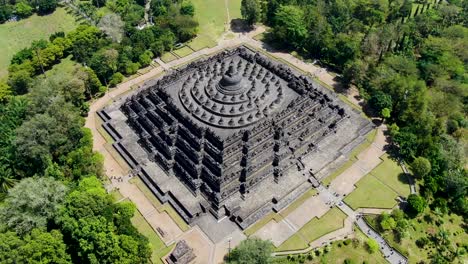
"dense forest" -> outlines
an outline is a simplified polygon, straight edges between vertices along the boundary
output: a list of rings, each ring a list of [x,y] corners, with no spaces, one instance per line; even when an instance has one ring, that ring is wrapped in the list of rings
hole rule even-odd
[[[109,86],[113,86],[122,81],[124,75],[134,74],[141,67],[149,65],[154,58],[177,43],[186,41],[196,35],[198,24],[193,18],[194,8],[189,1],[155,1],[150,8],[153,22],[142,28],[137,28],[144,15],[144,1],[122,0],[100,0],[88,2],[75,2],[83,10],[92,10],[89,5],[96,7],[105,5],[111,12],[101,17],[93,17],[98,23],[85,23],[67,34],[58,31],[46,40],[34,41],[31,46],[16,53],[10,62],[8,79],[0,85],[0,263],[148,263],[151,253],[148,239],[140,234],[130,221],[135,211],[134,205],[130,202],[117,202],[104,188],[103,159],[99,153],[93,152],[91,132],[84,125],[84,118],[88,113],[89,100],[104,94]],[[0,21],[23,18],[19,11],[26,6],[42,15],[41,2],[56,3],[52,1],[10,1],[0,2]],[[50,70],[67,57],[84,66],[76,67],[71,76]]]

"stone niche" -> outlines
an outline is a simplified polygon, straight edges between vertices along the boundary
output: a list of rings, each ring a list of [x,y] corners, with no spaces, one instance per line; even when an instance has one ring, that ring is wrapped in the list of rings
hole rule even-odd
[[[194,62],[181,69],[173,71],[161,78],[147,82],[136,91],[102,110],[99,114],[104,121],[104,127],[116,140],[114,146],[134,169],[160,200],[169,201],[189,224],[201,214],[210,213],[218,219],[227,216],[241,227],[245,228],[271,210],[279,210],[311,187],[310,180],[312,173],[303,173],[306,167],[318,177],[341,156],[345,156],[371,129],[370,123],[337,98],[335,94],[300,73],[249,48],[242,46],[235,49],[222,52],[207,59]]]

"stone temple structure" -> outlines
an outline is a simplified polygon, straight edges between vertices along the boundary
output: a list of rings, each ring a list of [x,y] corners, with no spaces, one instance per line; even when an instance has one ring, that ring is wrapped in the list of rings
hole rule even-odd
[[[341,101],[330,91],[294,70],[246,47],[242,46],[233,50],[222,52],[207,59],[194,62],[161,78],[148,81],[136,91],[105,108],[99,113],[104,122],[104,127],[115,140],[114,146],[160,200],[171,204],[188,223],[193,223],[201,214],[212,214],[217,220],[226,216],[244,229],[270,211],[282,209],[311,187],[311,178],[320,179],[345,161],[350,151],[364,140],[372,125],[357,112]]]

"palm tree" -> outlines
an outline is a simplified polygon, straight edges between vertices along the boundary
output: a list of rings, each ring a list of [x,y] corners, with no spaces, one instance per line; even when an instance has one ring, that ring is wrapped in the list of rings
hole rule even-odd
[[[12,175],[12,172],[10,168],[7,168],[3,166],[0,166],[0,201],[3,200],[8,192],[8,190],[12,188],[17,181]]]

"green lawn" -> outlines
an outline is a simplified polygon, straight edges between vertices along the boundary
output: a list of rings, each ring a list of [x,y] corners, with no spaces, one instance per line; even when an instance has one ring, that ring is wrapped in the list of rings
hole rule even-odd
[[[330,210],[324,215],[320,218],[314,218],[304,225],[297,233],[292,236],[277,248],[276,247],[276,251],[283,251],[292,250],[303,249],[307,247],[309,243],[329,233],[339,229],[344,226],[344,221],[347,216],[339,209],[335,207]]]
[[[161,258],[169,253],[175,245],[172,245],[167,247],[156,232],[154,230],[144,218],[138,210],[131,220],[132,224],[136,227],[141,234],[148,238],[152,250],[151,261],[154,264],[162,264]]]
[[[180,57],[184,57],[188,55],[189,55],[194,52],[190,47],[186,46],[185,46],[181,48],[173,51],[176,55]]]
[[[164,211],[170,216],[183,232],[187,231],[190,227],[188,225],[181,217],[172,207],[171,205],[166,203],[162,204],[158,199],[145,184],[146,183],[142,182],[140,178],[136,177],[131,180],[131,183],[135,184],[143,193],[146,197],[159,212],[163,212]]]
[[[397,241],[392,232],[387,232],[383,234],[384,237],[388,243],[408,257],[410,263],[416,263],[423,260],[426,264],[430,262],[430,256],[436,249],[429,245],[424,248],[419,248],[415,243],[416,240],[422,237],[427,237],[438,232],[440,230],[446,230],[448,233],[450,244],[453,248],[456,248],[466,244],[468,240],[468,236],[463,227],[465,224],[463,217],[453,214],[440,217],[433,214],[426,210],[426,213],[414,219],[410,219],[410,226],[408,232],[408,236],[399,241]],[[366,219],[371,222],[371,224],[375,226],[377,216],[366,216]],[[461,258],[463,259],[456,258],[453,263],[466,263],[466,254]],[[435,222],[436,219],[443,220],[439,227]],[[433,220],[430,222],[426,221],[428,215]]]
[[[46,75],[50,75],[52,76],[57,75],[61,75],[61,76],[65,75],[70,76],[71,79],[75,73],[75,72],[81,65],[71,59],[71,55],[67,57],[62,59],[61,62],[53,66],[50,70],[46,72]]]
[[[382,156],[383,162],[376,167],[371,173],[373,175],[400,195],[406,197],[410,194],[410,187],[408,183],[408,178],[404,173],[401,167],[398,163],[393,160],[389,159],[388,155]]]
[[[11,59],[15,53],[24,48],[28,47],[33,40],[47,39],[52,34],[58,31],[68,32],[76,28],[77,24],[74,17],[66,12],[64,8],[58,8],[52,15],[40,16],[34,15],[26,19],[21,20],[17,22],[9,22],[0,25],[0,78],[7,75],[7,69]]]
[[[366,248],[365,244],[367,240],[367,236],[361,232],[359,228],[355,227],[356,240],[360,243],[352,243],[348,245],[345,245],[340,241],[333,242],[330,252],[320,257],[320,263],[344,263],[344,259],[350,259],[354,261],[354,263],[364,263],[365,260],[368,263],[384,264],[388,263],[379,251],[371,255]]]
[[[277,222],[281,221],[283,219],[282,216],[274,212],[271,212],[256,222],[248,228],[244,230],[244,234],[247,236],[250,236],[257,232],[258,230],[264,226],[271,220],[273,220]]]
[[[366,174],[356,185],[356,189],[344,199],[347,204],[354,209],[363,208],[385,208],[389,209],[394,207],[396,204],[395,198],[399,195],[398,194],[380,181],[375,177],[370,174]]]
[[[391,159],[386,154],[380,158],[384,161],[381,163],[368,174],[361,179],[356,185],[356,189],[343,200],[354,209],[363,208],[385,208],[389,209],[394,207],[397,203],[395,199],[398,195],[406,197],[410,194],[410,187],[407,181],[407,176],[403,174],[401,167],[395,161]]]
[[[296,209],[302,204],[309,198],[318,193],[315,189],[311,189],[305,193],[287,207],[278,213],[272,212],[271,212],[256,222],[244,231],[245,236],[250,236],[252,235],[264,226],[271,220],[278,222],[280,221],[289,214]]]
[[[161,60],[166,63],[170,62],[177,59],[177,57],[172,54],[173,53],[167,52],[165,53],[161,56]]]
[[[230,18],[231,20],[234,19],[242,18],[240,8],[241,10],[241,0],[228,0],[228,6]]]
[[[191,47],[192,49],[196,51],[200,50],[204,48],[208,48],[216,46],[217,43],[216,40],[208,36],[203,34],[199,34],[196,38],[188,42],[187,45]]]
[[[228,8],[226,8],[226,1],[222,0],[192,0],[195,7],[195,17],[199,23],[199,29],[198,36],[187,44],[195,51],[208,47],[212,47],[216,45],[218,39],[224,31],[228,22],[227,9],[229,9],[229,15],[230,19],[241,18],[240,10],[241,0],[227,0]]]
[[[275,257],[273,263],[283,264],[288,263],[292,264],[303,263],[309,264],[328,263],[344,263],[345,259],[350,259],[354,263],[363,263],[365,262],[371,264],[383,264],[388,263],[383,257],[380,251],[373,254],[370,254],[366,248],[367,236],[358,228],[354,226],[355,234],[355,239],[350,239],[347,245],[342,240],[338,241],[333,241],[328,247],[327,245],[328,251],[323,247],[317,250],[313,250],[303,254],[286,256]],[[322,253],[319,255],[315,254],[318,251]],[[303,262],[298,259],[303,259]]]

